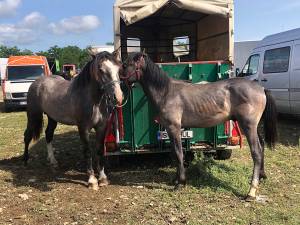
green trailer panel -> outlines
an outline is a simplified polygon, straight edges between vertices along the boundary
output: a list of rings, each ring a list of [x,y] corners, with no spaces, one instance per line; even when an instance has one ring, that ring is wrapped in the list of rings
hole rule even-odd
[[[125,93],[129,91],[124,89],[125,95],[129,96],[128,103],[123,108],[124,124],[125,137],[124,138],[123,143],[127,143],[126,147],[133,151],[146,148],[155,151],[163,150],[163,147],[157,139],[157,133],[159,130],[159,125],[155,121],[157,114],[145,95],[140,85],[137,82],[129,93]],[[224,63],[214,62],[216,63],[200,63],[194,62],[192,63],[181,63],[159,64],[160,68],[164,70],[167,74],[167,75],[176,79],[183,80],[194,83],[205,81],[206,82],[213,82],[222,79],[227,79],[228,77],[227,71],[229,70],[229,65]],[[196,144],[200,142],[205,142],[215,147],[220,144],[226,144],[227,138],[224,132],[224,124],[217,125],[219,126],[208,128],[193,128],[193,137],[190,141],[191,144]]]

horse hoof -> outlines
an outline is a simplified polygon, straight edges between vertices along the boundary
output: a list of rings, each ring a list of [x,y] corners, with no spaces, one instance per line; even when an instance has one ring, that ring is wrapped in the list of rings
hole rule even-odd
[[[175,185],[174,188],[175,191],[179,191],[182,190],[185,186],[186,185],[182,184],[179,183]]]
[[[99,189],[98,184],[93,183],[89,183],[88,186],[88,188],[94,190],[94,191],[98,191]]]
[[[109,185],[109,182],[107,178],[103,178],[99,180],[99,187],[101,187]]]
[[[244,200],[247,202],[254,202],[256,199],[257,198],[249,195],[247,195]]]
[[[59,163],[54,163],[50,165],[52,166],[50,167],[54,167],[52,168],[57,169],[59,167],[58,164]]]
[[[260,178],[260,182],[262,180],[266,180],[267,178],[268,177],[264,174],[261,174],[259,178]]]

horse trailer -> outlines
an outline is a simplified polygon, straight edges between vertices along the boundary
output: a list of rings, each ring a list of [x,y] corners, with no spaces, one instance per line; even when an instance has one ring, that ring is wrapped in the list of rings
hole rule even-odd
[[[129,0],[117,0],[114,6],[114,45],[119,54],[120,59],[125,60],[130,52],[144,51],[165,73],[171,77],[193,83],[213,82],[219,80],[230,78],[232,74],[233,46],[233,0],[214,1],[166,0],[152,1],[146,0],[133,2]],[[113,155],[147,153],[166,152],[170,151],[170,143],[166,130],[160,124],[155,111],[146,97],[140,85],[136,83],[129,88],[123,86],[124,96],[127,96],[122,108],[118,108],[111,118],[106,138],[106,155]],[[203,150],[223,153],[229,157],[232,149],[242,145],[242,136],[237,124],[231,120],[223,124],[209,128],[195,128],[182,130],[183,147],[185,151]]]

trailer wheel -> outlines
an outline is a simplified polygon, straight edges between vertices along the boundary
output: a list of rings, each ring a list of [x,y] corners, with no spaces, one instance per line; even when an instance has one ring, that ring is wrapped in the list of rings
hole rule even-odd
[[[119,167],[120,165],[120,155],[110,155],[112,156],[108,156],[106,159],[106,167],[111,169],[114,168]]]
[[[221,150],[217,150],[216,152],[215,159],[218,160],[226,160],[230,158],[232,154],[232,149],[223,149]]]
[[[189,167],[189,166],[194,159],[195,157],[195,152],[191,151],[189,151],[185,153],[184,158],[184,163],[185,167]]]

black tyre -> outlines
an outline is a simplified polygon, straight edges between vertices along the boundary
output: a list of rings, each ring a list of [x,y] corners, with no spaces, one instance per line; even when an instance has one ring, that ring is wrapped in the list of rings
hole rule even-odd
[[[184,163],[185,167],[188,167],[194,159],[195,157],[195,152],[191,151],[189,151],[185,153],[184,158]]]
[[[4,103],[4,112],[6,112],[7,113],[12,111],[12,110],[11,106],[8,105]]]
[[[230,158],[232,154],[232,149],[224,149],[222,150],[217,150],[216,152],[215,159],[218,160],[226,160]]]

